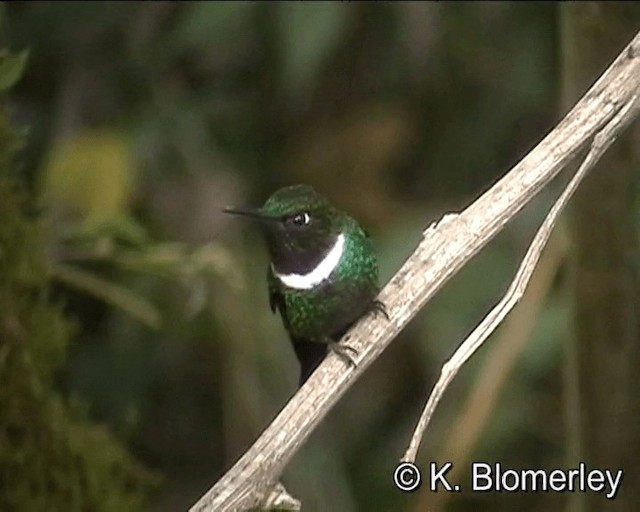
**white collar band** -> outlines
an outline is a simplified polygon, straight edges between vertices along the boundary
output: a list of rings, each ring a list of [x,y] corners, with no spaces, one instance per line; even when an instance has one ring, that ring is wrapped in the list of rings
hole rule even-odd
[[[283,284],[288,287],[301,290],[308,290],[313,288],[329,277],[334,270],[338,265],[344,251],[345,237],[341,232],[336,239],[334,244],[326,255],[314,269],[305,274],[279,274],[272,265],[272,270],[276,278]]]

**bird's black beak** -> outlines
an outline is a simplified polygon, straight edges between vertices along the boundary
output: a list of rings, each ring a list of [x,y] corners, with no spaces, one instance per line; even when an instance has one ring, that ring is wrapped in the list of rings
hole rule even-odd
[[[262,221],[266,221],[266,222],[278,220],[278,218],[269,215],[258,209],[246,209],[228,208],[224,208],[222,211],[229,214],[246,216]]]

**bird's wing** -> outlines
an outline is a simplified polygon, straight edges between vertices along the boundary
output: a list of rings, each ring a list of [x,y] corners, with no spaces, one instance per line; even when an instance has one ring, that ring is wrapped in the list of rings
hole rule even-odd
[[[269,266],[267,272],[268,291],[269,297],[269,301],[270,307],[273,313],[275,313],[277,308],[284,317],[285,313],[285,304],[284,297],[281,292],[279,284],[273,273],[271,266]]]

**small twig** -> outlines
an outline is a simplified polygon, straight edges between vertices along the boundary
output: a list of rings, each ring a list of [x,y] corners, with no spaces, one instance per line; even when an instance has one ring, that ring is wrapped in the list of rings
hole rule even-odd
[[[266,510],[276,509],[280,511],[289,511],[296,512],[301,510],[301,502],[290,495],[281,483],[278,482],[265,501],[264,506]]]
[[[421,416],[402,461],[414,462],[422,438],[435,410],[445,391],[460,369],[481,346],[493,332],[522,297],[554,226],[560,214],[584,177],[614,141],[617,135],[634,119],[634,115],[640,106],[636,95],[615,116],[609,123],[596,134],[589,151],[583,162],[549,212],[535,236],[523,259],[515,277],[501,301],[495,306],[476,328],[461,344],[450,359],[443,365],[440,376],[434,387]]]
[[[467,398],[459,404],[456,417],[447,428],[446,438],[439,446],[435,460],[456,461],[449,473],[453,481],[462,481],[477,442],[490,419],[501,394],[536,327],[536,322],[545,303],[568,250],[567,236],[559,225],[552,234],[536,268],[526,292],[517,306],[506,318],[495,340],[489,345],[476,379],[471,383]],[[443,492],[432,493],[424,487],[415,504],[414,511],[444,512],[450,499],[455,498],[455,493]]]

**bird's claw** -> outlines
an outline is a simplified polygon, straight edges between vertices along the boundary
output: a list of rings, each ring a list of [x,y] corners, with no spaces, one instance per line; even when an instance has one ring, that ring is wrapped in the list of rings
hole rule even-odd
[[[332,341],[328,343],[329,349],[336,354],[345,360],[349,364],[354,366],[352,367],[357,367],[357,363],[353,356],[358,357],[358,351],[354,347],[336,342]]]
[[[359,355],[358,350],[353,347],[346,344],[342,344],[332,340],[327,340],[327,344],[330,350],[354,367],[357,367],[357,361],[354,359]],[[374,315],[380,314],[385,317],[388,322],[390,319],[385,304],[378,300],[375,300],[372,304],[370,311],[372,311]]]
[[[382,302],[381,301],[376,299],[373,303],[371,309],[371,310],[374,314],[375,317],[379,314],[381,314],[388,322],[390,319],[389,315],[386,309],[386,305]]]

